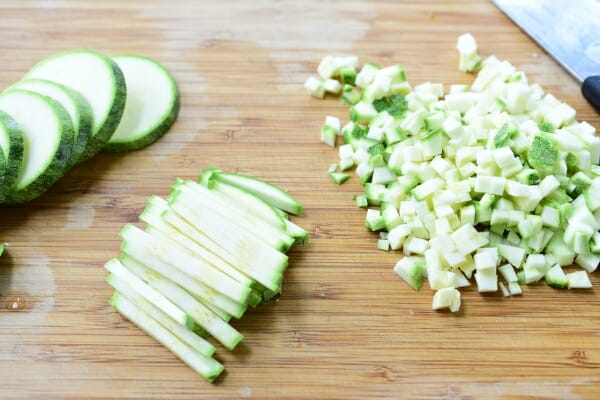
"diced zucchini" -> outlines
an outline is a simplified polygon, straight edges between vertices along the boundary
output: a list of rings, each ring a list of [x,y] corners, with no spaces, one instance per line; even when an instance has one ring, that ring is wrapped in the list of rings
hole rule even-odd
[[[566,275],[568,282],[568,289],[587,289],[592,287],[592,285],[587,272],[585,271],[576,271]]]
[[[548,270],[545,275],[545,279],[548,285],[560,288],[564,288],[568,287],[569,282],[567,276],[564,272],[560,265],[557,264]]]
[[[333,182],[339,185],[343,184],[344,183],[349,179],[350,179],[350,175],[348,173],[340,172],[329,172],[329,175]]]
[[[429,285],[435,290],[466,286],[474,271],[479,292],[500,291],[506,296],[523,294],[520,285],[546,279],[551,286],[565,287],[566,275],[561,267],[575,262],[589,272],[595,270],[600,262],[600,201],[596,195],[600,188],[600,142],[592,125],[575,121],[575,110],[544,91],[539,85],[528,83],[526,75],[507,61],[501,61],[492,56],[482,62],[477,53],[477,45],[471,34],[464,34],[457,41],[461,70],[470,71],[481,68],[473,85],[453,85],[444,97],[443,85],[426,82],[417,86],[411,92],[401,66],[382,68],[374,64],[366,64],[356,78],[357,87],[362,88],[360,101],[348,100],[351,122],[341,130],[346,148],[339,151],[340,162],[349,168],[356,165],[356,173],[364,187],[364,194],[355,197],[358,207],[367,208],[366,227],[379,233],[378,245],[379,249],[402,249],[406,257],[415,254],[426,262]],[[586,287],[584,279],[576,274],[572,287]],[[355,87],[347,86],[348,93],[354,95],[359,92]],[[405,84],[406,91],[397,91],[397,84]],[[498,274],[502,274],[506,282],[498,282]],[[329,174],[339,174],[337,167]]]
[[[448,309],[452,312],[456,312],[460,309],[461,301],[461,297],[460,293],[457,289],[453,288],[444,288],[437,291],[434,295],[432,305],[432,310]]]
[[[394,272],[414,289],[418,291],[422,286],[424,278],[422,271],[423,271],[425,264],[425,259],[421,256],[409,256],[403,258],[397,262],[394,268]]]

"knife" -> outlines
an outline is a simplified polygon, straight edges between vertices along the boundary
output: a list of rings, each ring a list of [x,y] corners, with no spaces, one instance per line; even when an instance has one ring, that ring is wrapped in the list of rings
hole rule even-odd
[[[492,0],[492,2],[551,55],[572,75],[581,83],[581,90],[584,98],[600,113],[600,0]]]

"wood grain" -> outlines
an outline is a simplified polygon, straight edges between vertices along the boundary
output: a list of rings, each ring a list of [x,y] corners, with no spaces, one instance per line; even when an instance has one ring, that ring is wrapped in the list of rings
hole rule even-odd
[[[554,61],[487,1],[346,1],[342,2],[142,0],[0,2],[1,88],[17,80],[38,60],[60,50],[87,47],[110,54],[139,53],[161,60],[174,74],[182,94],[182,113],[170,133],[148,149],[128,154],[102,154],[73,169],[52,190],[28,205],[0,208],[3,227],[0,236],[8,251],[0,260],[0,399],[232,399],[353,399],[382,398],[449,399],[596,398],[600,384],[600,298],[596,288],[588,291],[559,291],[540,284],[526,287],[524,296],[504,300],[500,295],[479,295],[473,288],[463,291],[463,310],[457,314],[431,312],[431,291],[413,292],[391,272],[399,254],[376,251],[375,236],[364,230],[363,211],[356,209],[351,198],[361,190],[356,178],[339,188],[330,181],[325,170],[337,157],[336,152],[318,142],[319,129],[326,114],[344,116],[346,111],[335,98],[319,101],[307,96],[301,85],[326,53],[348,53],[386,65],[402,62],[411,82],[467,83],[473,78],[457,71],[456,35],[470,30],[478,40],[481,54],[507,58],[547,90],[576,108],[579,118],[600,127],[600,116],[580,97],[578,85]],[[218,347],[217,355],[228,371],[212,386],[151,339],[111,310],[107,303],[111,290],[104,282],[103,262],[118,254],[120,227],[135,220],[150,194],[165,195],[175,176],[195,178],[202,168],[211,166],[252,174],[286,188],[305,205],[305,216],[294,220],[311,231],[309,247],[293,249],[282,296],[233,323],[247,338],[233,353]],[[592,275],[593,284],[600,285],[598,274]]]

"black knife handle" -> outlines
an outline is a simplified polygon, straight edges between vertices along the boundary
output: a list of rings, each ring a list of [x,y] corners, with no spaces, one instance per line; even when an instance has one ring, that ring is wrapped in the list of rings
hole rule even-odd
[[[583,95],[590,104],[600,113],[600,74],[595,76],[591,76],[586,78],[583,82],[581,90]]]

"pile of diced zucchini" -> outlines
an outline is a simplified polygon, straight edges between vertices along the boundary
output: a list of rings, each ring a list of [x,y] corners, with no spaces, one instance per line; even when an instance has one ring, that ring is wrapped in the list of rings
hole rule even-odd
[[[426,279],[434,292],[433,309],[447,308],[456,312],[460,307],[460,287],[469,286],[474,279],[480,293],[501,291],[504,296],[523,294],[521,285],[545,280],[549,285],[560,288],[590,288],[589,274],[596,269],[600,261],[600,141],[590,123],[577,121],[575,110],[535,84],[530,84],[525,74],[510,63],[491,56],[481,62],[473,36],[466,34],[458,39],[459,66],[462,71],[480,70],[471,85],[445,85],[428,82],[411,87],[400,64],[384,68],[369,62],[358,69],[358,56],[326,56],[318,67],[319,77],[310,77],[305,86],[310,95],[319,98],[334,94],[350,107],[347,123],[328,115],[321,131],[321,141],[333,147],[339,143],[339,161],[329,167],[329,176],[337,185],[346,182],[353,168],[365,191],[355,198],[357,206],[366,208],[366,227],[380,234],[376,246],[382,250],[402,250],[403,256],[393,270],[417,291]]]

